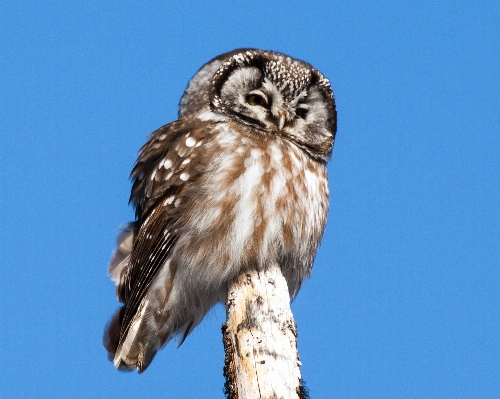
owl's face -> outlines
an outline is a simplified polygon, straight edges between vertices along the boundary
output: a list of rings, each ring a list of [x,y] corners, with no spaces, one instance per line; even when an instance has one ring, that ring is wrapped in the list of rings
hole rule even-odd
[[[256,50],[237,50],[220,56],[206,64],[191,80],[180,103],[180,117],[194,116],[204,120],[234,120],[243,125],[252,127],[264,135],[278,135],[293,142],[317,159],[328,160],[333,144],[336,128],[336,110],[332,92],[328,81],[323,75],[308,64],[291,58],[279,53]]]

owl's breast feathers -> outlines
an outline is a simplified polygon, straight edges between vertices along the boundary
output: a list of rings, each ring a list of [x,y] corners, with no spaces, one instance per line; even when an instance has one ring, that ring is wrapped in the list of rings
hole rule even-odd
[[[265,136],[248,128],[245,132],[238,123],[224,123],[216,126],[209,132],[210,136],[199,149],[200,174],[197,181],[185,186],[185,206],[178,216],[179,239],[173,253],[184,260],[184,264],[193,274],[203,270],[203,274],[197,277],[205,284],[211,284],[232,279],[244,266],[264,267],[271,262],[280,262],[285,271],[290,271],[288,282],[291,295],[295,295],[303,278],[309,274],[312,261],[324,228],[328,204],[328,189],[325,165],[313,159],[297,146],[277,136]]]
[[[189,334],[216,300],[224,300],[225,284],[247,267],[263,267],[277,261],[281,266],[292,297],[296,294],[303,279],[310,274],[312,263],[325,226],[328,207],[328,189],[325,163],[313,159],[293,143],[278,136],[266,136],[241,129],[241,125],[233,122],[220,123],[204,122],[194,119],[182,119],[156,130],[141,150],[139,158],[132,172],[133,187],[130,199],[136,209],[137,221],[129,227],[121,239],[130,245],[121,252],[117,250],[110,266],[110,273],[117,284],[117,297],[126,304],[109,325],[106,345],[112,357],[116,351],[115,363],[117,367],[145,369],[158,348],[178,333]],[[142,331],[139,322],[148,311],[151,315],[147,323],[154,324],[160,338],[155,345]],[[187,314],[173,315],[169,313],[167,303],[174,300],[185,304]],[[128,333],[141,341],[136,352],[130,355],[131,349],[122,347],[127,345]],[[118,353],[128,351],[128,358]]]

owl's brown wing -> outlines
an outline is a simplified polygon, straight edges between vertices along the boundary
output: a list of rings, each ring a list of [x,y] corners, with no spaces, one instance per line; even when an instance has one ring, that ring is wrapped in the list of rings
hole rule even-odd
[[[192,123],[181,121],[175,121],[160,128],[151,134],[139,152],[139,156],[130,175],[133,184],[129,201],[135,207],[137,222],[142,223],[147,215],[163,195],[173,186],[179,185],[179,172],[183,169],[181,163],[190,156],[194,147],[188,147],[182,137],[189,137],[194,127]]]
[[[130,200],[135,207],[137,220],[122,235],[124,240],[132,240],[131,252],[125,262],[119,264],[114,271],[110,266],[110,274],[120,276],[115,278],[118,299],[126,305],[117,312],[111,321],[105,336],[105,345],[112,356],[118,345],[125,337],[145,295],[154,278],[165,263],[177,238],[176,221],[178,217],[178,208],[182,200],[183,192],[187,184],[195,184],[198,175],[202,172],[196,162],[198,148],[213,124],[189,121],[177,121],[164,126],[151,134],[148,141],[142,148],[131,174],[133,185]]]

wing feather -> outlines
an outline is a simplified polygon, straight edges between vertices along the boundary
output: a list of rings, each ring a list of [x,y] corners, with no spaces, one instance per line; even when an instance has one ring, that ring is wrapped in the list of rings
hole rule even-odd
[[[194,182],[200,172],[194,165],[197,145],[211,128],[210,124],[191,123],[184,121],[176,121],[161,128],[151,134],[148,141],[140,151],[138,159],[131,173],[133,184],[130,201],[135,207],[137,220],[134,225],[137,231],[134,236],[132,252],[124,270],[120,275],[120,285],[116,288],[126,306],[121,317],[120,343],[125,339],[135,315],[154,278],[165,264],[178,237],[177,219],[178,212],[177,208],[182,197],[186,184]],[[118,267],[124,267],[121,260]],[[115,263],[121,259],[117,257]]]

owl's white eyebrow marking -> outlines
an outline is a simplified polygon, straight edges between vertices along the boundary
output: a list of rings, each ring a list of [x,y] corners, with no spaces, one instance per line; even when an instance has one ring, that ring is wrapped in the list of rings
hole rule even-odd
[[[187,138],[185,143],[187,147],[191,147],[195,145],[196,144],[196,140],[193,138],[191,137],[189,137]]]
[[[189,174],[185,172],[184,172],[180,175],[180,179],[184,181],[187,181],[189,178]]]

